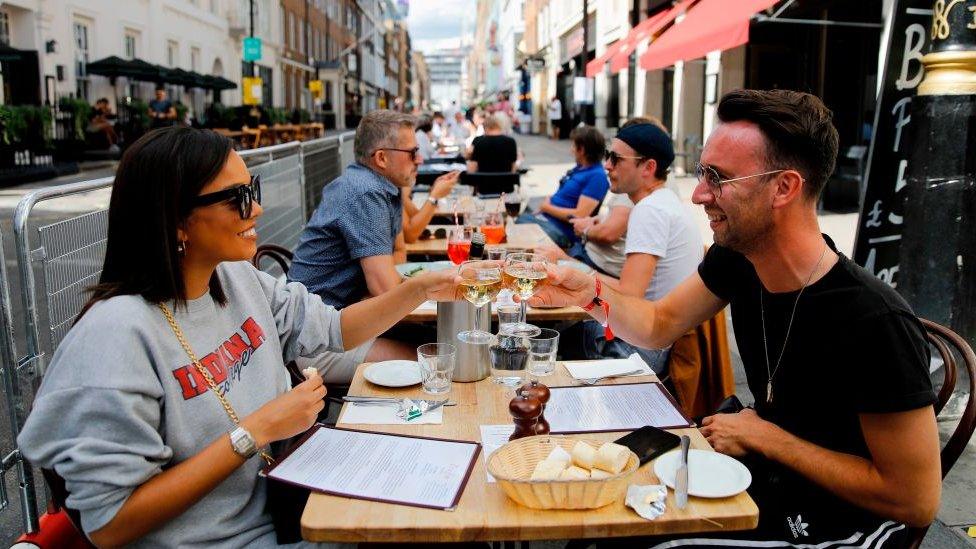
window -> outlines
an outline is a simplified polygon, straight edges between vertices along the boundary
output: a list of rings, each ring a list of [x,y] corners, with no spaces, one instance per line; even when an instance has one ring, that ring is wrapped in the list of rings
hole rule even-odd
[[[88,77],[86,68],[89,61],[89,27],[86,22],[76,21],[73,25],[73,31],[76,49],[75,60],[76,96],[81,99],[90,100],[90,82]]]
[[[178,53],[178,43],[173,40],[167,40],[167,59],[168,67],[176,67],[178,63],[179,54]]]
[[[190,55],[190,67],[191,71],[198,71],[200,66],[200,49],[196,47],[192,47]]]
[[[0,10],[0,45],[10,45],[10,39],[9,16],[6,12]]]
[[[123,41],[123,50],[124,54],[127,59],[133,59],[137,57],[137,44],[139,35],[137,31],[126,29]]]

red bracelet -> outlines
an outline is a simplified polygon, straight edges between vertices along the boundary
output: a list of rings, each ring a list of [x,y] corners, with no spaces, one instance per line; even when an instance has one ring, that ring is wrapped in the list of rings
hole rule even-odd
[[[595,306],[600,305],[602,308],[607,322],[603,324],[606,341],[612,341],[615,337],[609,325],[610,311],[610,304],[605,300],[600,298],[602,291],[602,284],[600,278],[596,275],[594,275],[595,287],[595,296],[591,302],[582,308],[587,312],[592,311]]]

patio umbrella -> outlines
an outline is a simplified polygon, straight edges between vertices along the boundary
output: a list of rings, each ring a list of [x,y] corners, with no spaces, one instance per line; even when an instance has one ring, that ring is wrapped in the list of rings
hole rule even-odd
[[[115,56],[111,56],[86,64],[86,73],[113,78],[121,77],[136,78],[144,76],[148,74],[146,69],[128,60]]]
[[[140,74],[137,76],[132,76],[133,79],[142,81],[160,83],[165,82],[166,69],[157,65],[145,61],[137,58],[130,61],[130,62],[134,67],[138,67]]]
[[[239,86],[235,83],[225,78],[218,76],[213,76],[212,79],[213,79],[212,88],[219,91],[233,89],[237,88]]]
[[[0,61],[18,61],[22,59],[26,51],[17,49],[0,43]]]
[[[181,85],[185,87],[199,87],[199,81],[194,75],[194,73],[178,68],[174,68],[172,69],[166,69],[166,82],[172,84]]]

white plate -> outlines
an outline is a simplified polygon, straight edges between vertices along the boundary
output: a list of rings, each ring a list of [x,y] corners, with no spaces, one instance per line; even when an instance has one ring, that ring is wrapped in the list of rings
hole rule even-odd
[[[726,455],[717,452],[692,449],[689,452],[689,495],[707,498],[721,498],[733,496],[747,489],[751,483],[751,473],[742,463]],[[676,450],[658,457],[654,464],[655,475],[670,488],[674,489],[675,474],[680,460],[680,450]]]
[[[364,377],[369,381],[377,385],[388,387],[405,387],[421,383],[421,374],[419,365],[416,361],[402,360],[391,360],[389,361],[379,362],[372,364],[365,369],[363,373]]]

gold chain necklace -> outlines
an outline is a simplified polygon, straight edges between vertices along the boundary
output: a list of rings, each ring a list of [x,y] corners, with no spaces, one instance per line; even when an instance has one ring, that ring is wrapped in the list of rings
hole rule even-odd
[[[211,391],[216,395],[230,419],[234,422],[235,425],[240,426],[240,422],[238,416],[223,394],[221,394],[212,375],[199,361],[191,349],[168,307],[163,303],[157,303],[158,306],[162,312],[182,347],[199,373],[204,377]],[[266,452],[262,450],[258,452],[262,458],[270,465],[274,464],[274,459]]]
[[[804,284],[801,288],[794,303],[784,339],[783,345],[775,366],[770,373],[770,367],[764,315],[763,288],[760,280],[759,292],[763,340],[767,372],[766,403],[771,405],[773,397],[773,378],[777,372],[783,358],[794,319],[798,303],[803,292],[807,288],[822,262],[828,248],[825,242],[823,251],[817,263]]]

